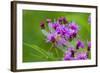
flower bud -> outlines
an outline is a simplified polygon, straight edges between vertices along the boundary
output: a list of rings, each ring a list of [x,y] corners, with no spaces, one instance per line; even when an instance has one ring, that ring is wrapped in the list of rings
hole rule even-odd
[[[49,23],[51,22],[51,19],[48,19],[46,20],[48,24]]]
[[[40,25],[41,29],[45,29],[45,25],[44,22],[41,22]]]

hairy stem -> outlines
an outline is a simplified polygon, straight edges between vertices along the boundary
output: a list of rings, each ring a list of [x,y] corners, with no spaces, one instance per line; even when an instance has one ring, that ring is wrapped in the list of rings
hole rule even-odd
[[[56,47],[55,50],[57,57],[59,57],[59,55]]]
[[[50,52],[54,46],[54,42],[49,49]]]

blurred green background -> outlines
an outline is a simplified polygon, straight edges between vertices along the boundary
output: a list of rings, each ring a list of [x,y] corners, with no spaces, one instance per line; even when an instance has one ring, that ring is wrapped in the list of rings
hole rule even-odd
[[[61,50],[56,48],[54,50],[54,48],[50,51],[48,51],[51,45],[50,43],[46,43],[45,38],[41,31],[40,24],[41,20],[42,21],[46,22],[46,19],[49,18],[53,20],[58,18],[62,16],[66,17],[69,22],[73,21],[79,25],[79,36],[82,41],[84,41],[85,45],[87,42],[87,41],[91,39],[90,37],[91,33],[91,29],[90,25],[88,21],[88,17],[90,16],[90,13],[86,13],[72,12],[66,12],[46,11],[29,10],[23,10],[23,62],[32,62],[47,61],[55,61],[62,60],[64,55],[64,54]],[[58,55],[55,53],[56,51],[58,54]]]

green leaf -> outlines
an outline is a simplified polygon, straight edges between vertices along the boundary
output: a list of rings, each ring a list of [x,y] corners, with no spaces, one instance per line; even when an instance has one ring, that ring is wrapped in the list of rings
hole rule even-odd
[[[49,52],[48,52],[41,48],[33,44],[32,45],[25,43],[23,44],[34,49],[35,51],[39,52],[39,54],[43,56],[47,59],[50,58],[50,59],[54,59],[53,54]]]
[[[41,54],[46,57],[48,57],[46,51],[37,46],[33,44],[32,45],[25,43],[24,44],[32,48]]]

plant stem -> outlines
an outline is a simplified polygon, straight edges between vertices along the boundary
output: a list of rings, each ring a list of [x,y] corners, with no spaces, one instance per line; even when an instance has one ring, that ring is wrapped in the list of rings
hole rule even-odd
[[[59,57],[59,55],[56,47],[55,50],[57,57]]]
[[[49,49],[50,52],[54,46],[54,42]]]

